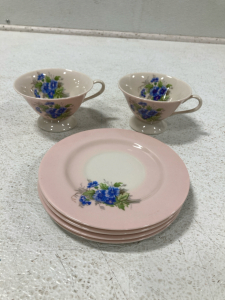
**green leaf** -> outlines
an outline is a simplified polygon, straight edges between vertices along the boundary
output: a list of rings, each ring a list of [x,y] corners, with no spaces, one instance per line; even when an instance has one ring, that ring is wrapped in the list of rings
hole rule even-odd
[[[72,104],[69,104],[65,105],[65,107],[69,107],[73,105]]]
[[[110,187],[105,184],[101,183],[99,185],[101,189],[106,190]]]
[[[153,87],[153,84],[150,84],[150,83],[146,85],[145,88],[150,89],[154,88]]]
[[[125,210],[125,208],[124,203],[120,203],[116,206],[120,209]]]
[[[46,82],[50,83],[51,81],[50,77],[48,76],[45,77]]]
[[[98,189],[98,186],[93,187],[96,189]]]
[[[160,87],[160,89],[163,85],[162,81],[159,81],[158,83],[158,87]]]
[[[56,93],[64,92],[63,91],[63,87],[59,87],[56,89]]]
[[[172,84],[167,84],[166,87],[168,88],[172,87]]]
[[[157,111],[162,111],[163,109],[162,108],[158,108],[158,109],[155,110]]]
[[[116,182],[114,185],[114,187],[119,187],[124,183],[120,182]]]
[[[61,106],[59,104],[55,104],[54,108],[55,107],[57,109],[59,109]]]
[[[141,106],[136,103],[133,104],[136,109],[138,110],[142,108]]]
[[[121,195],[117,196],[117,202],[123,202],[127,200],[129,196],[129,193],[125,193],[123,194],[119,194]]]
[[[60,76],[55,76],[54,80],[59,80],[60,78]]]
[[[36,88],[40,89],[42,86],[42,82],[37,82],[35,85]]]
[[[92,199],[94,194],[95,194],[95,190],[88,190],[81,195],[83,195],[89,198],[90,199]]]
[[[39,105],[39,106],[43,111],[47,111],[45,110],[49,109],[49,107],[44,105]]]
[[[150,111],[152,110],[152,107],[151,106],[147,106],[146,109]]]

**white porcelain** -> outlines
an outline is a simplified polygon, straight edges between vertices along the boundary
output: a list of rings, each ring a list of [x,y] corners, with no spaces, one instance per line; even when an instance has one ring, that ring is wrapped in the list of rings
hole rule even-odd
[[[19,77],[14,84],[14,88],[19,94],[23,96],[30,105],[40,116],[38,121],[38,125],[41,129],[52,132],[61,132],[69,130],[76,126],[76,120],[72,116],[78,109],[83,102],[98,96],[104,91],[105,85],[103,81],[99,80],[94,81],[88,76],[79,72],[66,69],[41,69],[43,70],[38,70],[27,73]],[[85,98],[87,93],[90,91],[95,83],[100,83],[102,86],[100,91],[89,97]]]
[[[198,110],[202,105],[202,99],[198,96],[193,94],[190,86],[181,80],[161,73],[153,73],[143,72],[141,73],[133,73],[122,77],[119,81],[119,88],[123,93],[132,112],[137,119],[137,121],[131,118],[130,125],[134,130],[147,134],[159,134],[166,130],[166,124],[161,121],[172,115],[184,113],[190,113]],[[192,98],[197,99],[199,103],[195,108],[187,110],[176,112],[175,111],[180,105]]]

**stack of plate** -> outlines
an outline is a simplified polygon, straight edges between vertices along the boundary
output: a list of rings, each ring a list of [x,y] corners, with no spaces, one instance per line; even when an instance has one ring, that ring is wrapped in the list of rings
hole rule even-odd
[[[87,239],[104,243],[128,243],[142,240],[152,236],[167,228],[176,218],[187,196],[189,189],[189,176],[186,168],[182,160],[171,148],[155,139],[139,133],[128,130],[116,129],[96,129],[75,134],[59,142],[48,151],[42,160],[39,170],[39,182],[38,186],[40,199],[44,207],[53,220],[60,226],[74,234]]]

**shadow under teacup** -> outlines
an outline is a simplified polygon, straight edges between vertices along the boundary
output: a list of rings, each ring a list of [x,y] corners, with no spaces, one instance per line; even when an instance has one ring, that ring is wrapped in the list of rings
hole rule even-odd
[[[99,80],[94,81],[88,76],[79,72],[66,69],[42,69],[27,73],[19,77],[14,83],[14,89],[25,98],[25,99],[30,105],[40,116],[38,120],[38,126],[42,129],[51,132],[63,132],[71,129],[75,127],[77,123],[73,115],[78,109],[82,103],[99,95],[104,91],[105,85],[103,81]],[[100,90],[92,96],[85,98],[86,94],[90,91],[95,83],[100,83],[102,86]]]
[[[166,129],[167,125],[164,119],[172,115],[184,113],[190,113],[198,110],[202,105],[202,99],[198,96],[192,94],[191,87],[186,83],[176,78],[163,74],[142,72],[144,73],[134,73],[126,75],[119,80],[119,88],[123,93],[131,110],[134,115],[130,119],[129,123],[132,129],[139,132],[147,134],[158,134],[164,132]],[[179,105],[192,98],[197,99],[199,103],[195,108],[183,111],[175,112]]]

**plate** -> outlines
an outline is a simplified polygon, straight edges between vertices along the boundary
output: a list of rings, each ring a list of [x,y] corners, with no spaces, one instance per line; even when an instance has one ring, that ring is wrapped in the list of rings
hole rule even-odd
[[[177,212],[176,212],[173,214],[168,218],[163,221],[153,225],[149,227],[145,227],[144,229],[134,230],[127,230],[123,231],[119,230],[116,231],[112,230],[104,230],[98,229],[84,225],[82,225],[65,217],[65,216],[61,214],[54,208],[51,205],[43,195],[39,187],[38,186],[38,190],[39,196],[44,202],[47,206],[53,213],[54,214],[64,221],[70,225],[71,225],[78,228],[78,229],[82,229],[89,232],[94,233],[109,235],[128,235],[138,233],[143,233],[151,229],[151,231],[154,227],[154,229],[164,224],[172,219]],[[181,209],[178,210],[178,211],[179,212]]]
[[[104,230],[137,230],[154,225],[165,220],[181,208],[188,194],[190,182],[188,172],[185,165],[179,156],[168,146],[154,138],[132,131],[120,129],[96,129],[75,134],[66,138],[55,145],[46,153],[40,165],[38,177],[40,189],[47,200],[56,210],[69,219],[83,225]]]
[[[40,196],[41,201],[46,211],[49,215],[59,226],[68,231],[76,235],[84,238],[85,239],[91,240],[103,243],[129,243],[142,240],[153,236],[159,233],[164,230],[169,226],[171,225],[178,215],[180,210],[174,215],[172,219],[164,224],[159,226],[156,228],[149,230],[144,233],[136,234],[131,234],[127,236],[120,236],[106,235],[95,233],[91,233],[84,230],[82,230],[71,225],[67,223],[60,218],[50,210],[46,203],[44,199]]]

